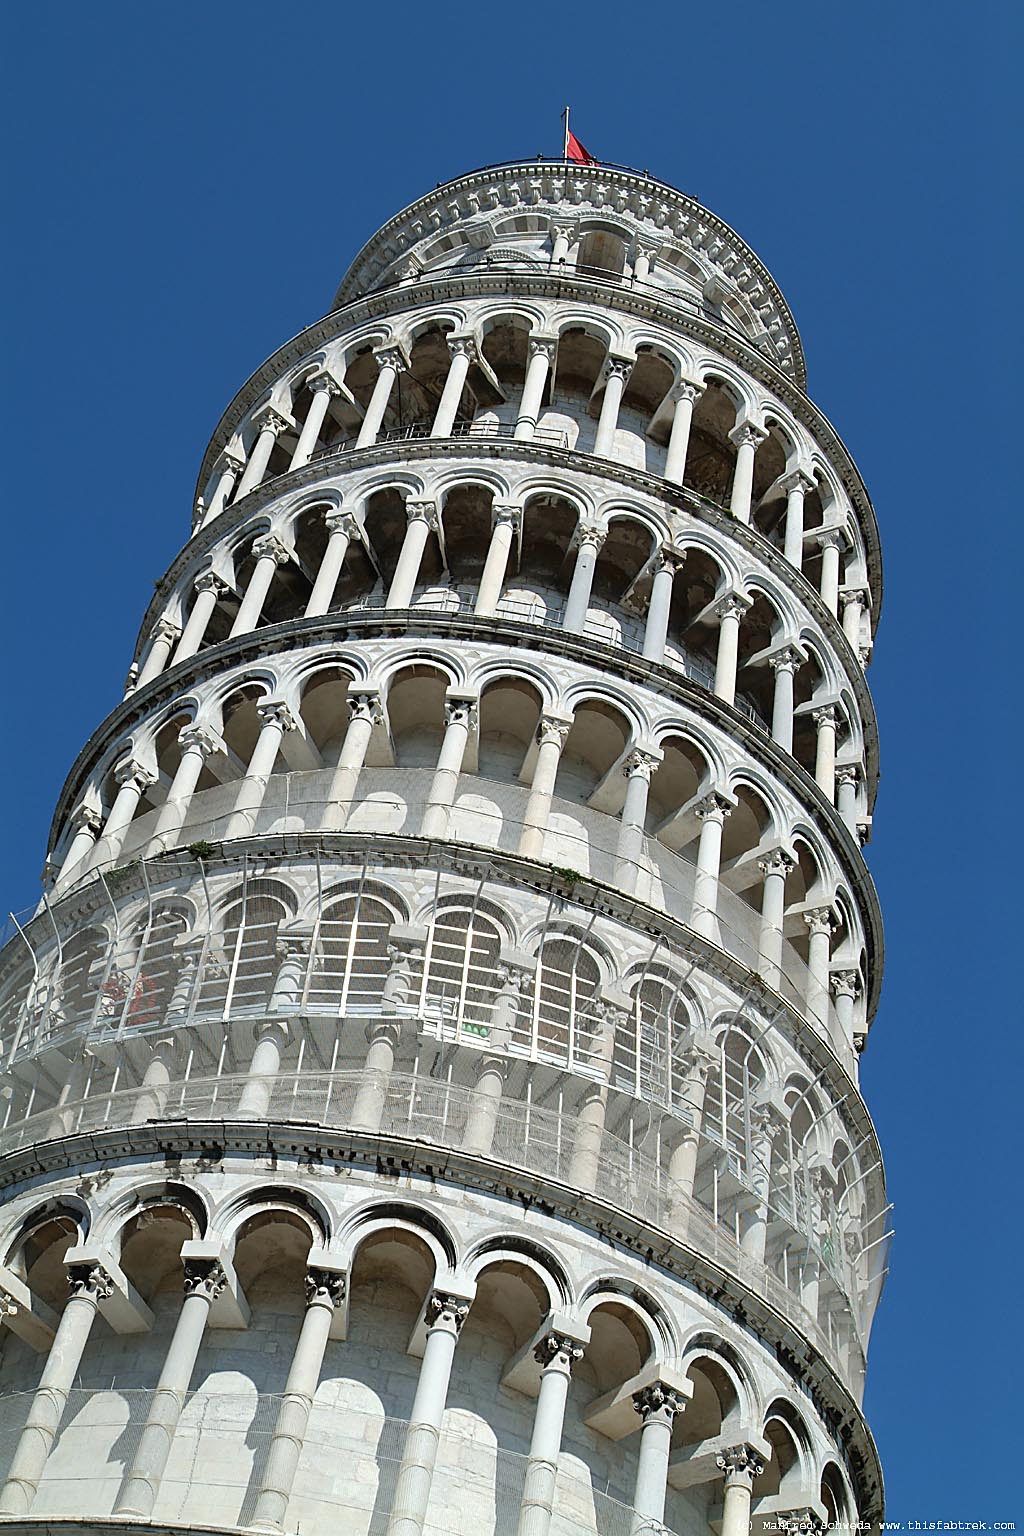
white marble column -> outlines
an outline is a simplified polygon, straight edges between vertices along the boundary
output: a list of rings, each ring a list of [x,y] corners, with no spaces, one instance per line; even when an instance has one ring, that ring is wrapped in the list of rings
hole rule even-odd
[[[476,343],[471,335],[450,335],[446,341],[451,360],[447,377],[437,409],[430,434],[432,438],[446,438],[451,435],[457,416],[470,367],[477,359]]]
[[[550,223],[550,230],[552,241],[552,254],[551,259],[553,264],[559,264],[566,260],[571,245],[578,236],[577,226],[571,224],[552,219]]]
[[[218,461],[216,482],[211,493],[209,503],[204,509],[199,527],[205,527],[222,512],[230,500],[233,489],[237,481],[244,471],[244,461],[224,449]]]
[[[341,394],[340,386],[329,373],[324,372],[312,376],[306,380],[306,385],[312,394],[312,399],[289,466],[289,470],[296,470],[304,466],[310,461],[329,409],[331,400]]]
[[[608,1097],[608,1085],[613,1061],[617,1025],[624,1021],[622,1008],[605,1001],[591,1002],[589,1010],[596,1030],[596,1037],[589,1051],[589,1065],[597,1074],[595,1078],[587,1077],[575,1110],[572,1152],[567,1181],[572,1188],[583,1193],[593,1192],[598,1186]]]
[[[53,1338],[42,1373],[29,1410],[26,1424],[18,1440],[0,1499],[0,1516],[23,1517],[29,1513],[89,1338],[100,1300],[113,1294],[114,1288],[109,1276],[100,1265],[69,1265],[68,1280],[70,1295]]]
[[[386,602],[386,609],[409,608],[419,575],[423,555],[431,532],[436,533],[439,527],[436,503],[431,500],[408,499],[405,504],[407,527],[396,568]]]
[[[614,457],[615,436],[622,397],[633,366],[633,358],[610,355],[604,365],[605,389],[593,449],[594,455],[607,458]]]
[[[842,534],[836,529],[830,529],[817,534],[815,541],[821,549],[820,596],[826,608],[835,616],[838,612],[840,577],[840,553],[844,542]]]
[[[368,1045],[364,1072],[355,1097],[352,1113],[352,1126],[358,1130],[376,1132],[380,1129],[396,1053],[400,1039],[400,1024],[395,1018],[377,1017],[365,1026]],[[404,950],[391,945],[388,952],[392,967],[388,980],[394,994],[401,986],[408,996],[413,956]]]
[[[516,1536],[548,1536],[554,1512],[555,1491],[565,1412],[573,1365],[583,1357],[583,1347],[578,1341],[564,1334],[553,1331],[544,1336],[534,1350],[534,1356],[542,1368],[539,1392],[537,1398]]]
[[[278,436],[290,425],[281,414],[272,408],[264,407],[254,418],[259,433],[247,461],[235,498],[236,503],[262,483]]]
[[[634,1517],[632,1528],[633,1536],[652,1536],[661,1529],[665,1511],[668,1469],[673,1425],[676,1414],[685,1408],[686,1400],[681,1393],[660,1382],[654,1382],[633,1395],[633,1404],[642,1421],[633,1501]]]
[[[245,1081],[239,1100],[237,1112],[239,1118],[254,1119],[266,1118],[288,1039],[288,1028],[285,1020],[268,1018],[257,1024],[255,1043]]]
[[[737,679],[740,625],[743,615],[753,606],[750,599],[738,593],[730,593],[717,602],[713,610],[720,623],[714,687],[715,694],[729,704],[734,704]]]
[[[304,612],[304,617],[311,618],[325,615],[329,611],[351,541],[359,539],[359,526],[354,514],[345,510],[337,509],[327,513],[325,523],[329,535],[328,542],[317,573],[312,591]]]
[[[836,930],[832,911],[830,906],[804,911],[804,919],[809,931],[807,989],[805,1005],[808,1016],[817,1020],[827,1030],[829,1022],[829,972],[831,939]]]
[[[386,413],[394,383],[400,373],[407,371],[408,365],[401,351],[396,346],[375,350],[374,359],[378,368],[378,376],[357,437],[356,447],[370,446],[376,442]]]
[[[542,859],[546,832],[561,752],[571,730],[572,720],[563,716],[542,714],[537,730],[538,748],[518,851],[525,858]]]
[[[427,1336],[401,1464],[396,1484],[391,1518],[387,1528],[387,1536],[422,1536],[429,1498],[456,1343],[469,1310],[469,1303],[461,1297],[435,1292],[429,1299],[426,1310]]]
[[[835,799],[835,767],[838,718],[835,706],[829,705],[812,710],[812,717],[816,730],[815,780],[825,795],[832,803]]]
[[[114,776],[119,787],[118,792],[104,825],[102,834],[95,846],[89,860],[88,868],[105,866],[116,862],[140,801],[145,791],[157,782],[157,774],[129,756],[115,767]]]
[[[746,1221],[741,1240],[741,1248],[755,1263],[763,1264],[765,1259],[768,1225],[774,1143],[784,1130],[784,1124],[774,1105],[769,1102],[753,1105],[749,1112],[750,1139],[747,1177],[757,1203],[746,1213]]]
[[[374,729],[385,725],[385,717],[379,690],[369,689],[349,693],[347,699],[350,718],[328,794],[328,804],[324,819],[324,831],[341,831],[349,818],[356,793],[359,778]]]
[[[687,1047],[682,1054],[679,1066],[682,1071],[684,1083],[679,1102],[690,1112],[691,1124],[683,1126],[679,1139],[671,1152],[668,1167],[668,1176],[686,1202],[693,1198],[698,1165],[707,1080],[717,1058],[709,1042],[698,1040]]]
[[[856,1000],[860,991],[860,979],[856,970],[848,969],[830,971],[830,987],[834,1002],[836,1021],[842,1043],[848,1049],[853,1050],[854,1034],[854,1011]]]
[[[570,633],[583,633],[588,610],[597,558],[607,536],[607,529],[601,525],[579,522],[574,534],[573,545],[578,551],[564,614],[562,628]]]
[[[729,433],[730,440],[736,445],[737,454],[730,496],[729,510],[736,520],[745,524],[750,524],[753,487],[754,464],[757,447],[768,436],[764,429],[752,422],[746,421],[737,424]]]
[[[450,696],[445,699],[445,729],[419,835],[428,838],[444,838],[447,833],[450,809],[454,801],[469,736],[476,723],[477,707],[475,699],[457,696]]]
[[[251,548],[256,562],[229,636],[231,638],[251,632],[258,626],[269,590],[277,569],[289,562],[292,553],[277,535],[269,534],[256,539]]]
[[[731,813],[732,805],[725,797],[713,791],[696,806],[695,813],[701,824],[694,887],[694,899],[691,925],[694,931],[714,941],[718,934],[717,912],[722,842],[725,818]]]
[[[858,818],[857,789],[859,778],[858,767],[853,764],[843,764],[835,769],[835,780],[837,792],[837,808],[842,819],[850,832],[856,837]]]
[[[806,471],[797,469],[784,476],[780,483],[787,496],[784,527],[784,559],[798,570],[802,569],[804,542],[804,511],[806,494],[814,488],[814,481]]]
[[[632,276],[635,282],[645,283],[649,279],[652,262],[661,250],[661,244],[654,244],[642,243],[638,240],[634,245]]]
[[[281,1400],[261,1480],[260,1489],[250,1524],[258,1529],[277,1531],[284,1530],[291,1495],[336,1308],[345,1300],[347,1277],[339,1272],[312,1266],[305,1277],[306,1308]]]
[[[675,403],[663,474],[665,479],[675,485],[684,485],[686,462],[694,407],[704,390],[704,386],[693,381],[683,380],[672,387],[671,398]]]
[[[864,588],[850,587],[843,590],[839,595],[839,604],[841,608],[843,630],[850,645],[856,654],[860,645],[862,622],[867,594]]]
[[[180,627],[173,621],[165,617],[160,619],[154,627],[145,660],[138,674],[135,684],[136,689],[143,687],[165,669],[169,657],[181,635]]]
[[[141,1125],[163,1114],[169,1093],[172,1073],[176,1062],[176,1043],[174,1035],[153,1040],[151,1036],[147,1041],[150,1053],[140,1084],[140,1091],[131,1114],[131,1125]]]
[[[541,411],[548,374],[556,356],[557,338],[543,335],[530,335],[528,342],[528,362],[522,395],[514,435],[517,440],[528,440],[533,438]]]
[[[724,1500],[721,1536],[750,1536],[750,1512],[753,1480],[764,1472],[764,1462],[749,1444],[741,1444],[727,1449],[716,1456],[716,1465],[724,1474]]]
[[[500,1109],[508,1058],[508,1051],[521,1000],[527,973],[523,968],[507,961],[499,961],[495,974],[497,989],[492,1005],[487,1045],[477,1065],[473,1096],[467,1117],[462,1144],[465,1150],[485,1156],[491,1152]]]
[[[488,617],[494,614],[500,601],[512,545],[521,527],[522,509],[514,504],[495,503],[492,508],[492,533],[478,591],[474,613],[479,617]]]
[[[646,620],[642,652],[643,658],[656,662],[663,661],[668,633],[675,576],[682,569],[685,559],[685,552],[664,545],[656,558]]]
[[[194,655],[199,649],[205,637],[206,631],[221,595],[226,589],[225,583],[213,571],[204,571],[197,576],[194,583],[195,599],[188,619],[171,661],[172,666]]]
[[[218,753],[226,753],[226,746],[222,738],[209,727],[201,724],[188,724],[177,733],[181,757],[165,801],[158,813],[152,836],[151,847],[159,843],[161,849],[171,846],[188,817],[192,798],[204,766],[208,759]]]
[[[261,723],[261,729],[239,790],[224,836],[227,841],[252,835],[285,732],[296,729],[297,722],[289,707],[281,701],[265,700],[257,704],[257,713]]]
[[[639,747],[630,752],[623,765],[623,773],[627,781],[625,800],[621,814],[616,853],[616,879],[624,891],[635,894],[643,856],[647,808],[651,778],[662,759],[661,752]]]
[[[769,986],[778,991],[782,978],[782,961],[784,938],[784,920],[786,901],[785,887],[788,876],[795,866],[795,860],[782,849],[775,849],[757,862],[763,878],[759,949],[759,971]]]
[[[774,684],[772,722],[772,739],[786,752],[792,754],[794,729],[794,694],[795,672],[803,660],[794,646],[785,646],[769,658],[769,663],[774,673]]]
[[[99,811],[90,806],[84,804],[77,806],[70,819],[73,834],[62,862],[58,881],[62,882],[84,861],[94,848],[101,831],[103,819]]]
[[[145,1520],[152,1514],[213,1301],[226,1286],[226,1278],[220,1264],[213,1260],[185,1261],[184,1299],[138,1444],[114,1513],[115,1517],[130,1516]]]

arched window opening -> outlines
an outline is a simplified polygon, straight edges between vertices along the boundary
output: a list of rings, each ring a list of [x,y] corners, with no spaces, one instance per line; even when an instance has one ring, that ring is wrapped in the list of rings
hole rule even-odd
[[[731,489],[737,451],[729,436],[737,421],[736,403],[718,382],[711,380],[694,407],[684,480],[685,486],[721,506],[727,505]]]
[[[606,279],[623,275],[626,263],[627,245],[621,235],[609,230],[596,229],[585,233],[580,241],[576,262],[576,270],[579,275]]]
[[[602,1021],[602,1012],[599,1004],[600,970],[596,958],[583,944],[579,935],[557,935],[548,938],[543,945],[535,982],[533,1021],[533,1053],[543,1058],[565,1065],[590,1064],[594,1058]]]
[[[728,1158],[728,1172],[739,1177],[750,1167],[751,1137],[750,1113],[756,1092],[765,1079],[765,1064],[760,1052],[746,1034],[731,1026],[723,1031],[717,1043],[716,1059],[709,1073],[705,1094],[703,1128],[706,1138],[724,1149]]]
[[[685,1045],[693,1026],[690,1011],[682,992],[680,979],[664,966],[651,969],[633,988],[630,1015],[617,1026],[613,1072],[613,1083],[624,1091],[685,1113],[687,1084],[685,1065]]]
[[[315,931],[313,964],[304,1001],[310,1011],[342,1017],[374,1014],[380,1011],[383,990],[390,966],[389,935],[395,916],[394,910],[378,897],[360,888],[351,894],[329,902]]]
[[[491,537],[491,511],[494,493],[488,487],[476,484],[465,484],[453,488],[443,500],[442,519],[448,568],[457,582],[477,582],[486,559]]]
[[[443,736],[445,699],[449,679],[437,669],[424,665],[416,665],[401,672],[392,680],[388,693],[387,708],[399,767],[434,768]]]
[[[233,900],[224,910],[220,932],[212,937],[210,948],[211,962],[205,966],[198,1007],[201,1012],[219,1014],[224,1018],[265,1009],[270,1000],[277,969],[276,944],[279,926],[288,917],[288,909],[275,881],[252,878],[246,882],[240,899]]]
[[[478,776],[508,783],[517,783],[537,730],[541,709],[541,698],[536,688],[524,679],[510,677],[497,679],[483,688],[479,710]]]
[[[455,1039],[462,1035],[483,1039],[489,1036],[494,1003],[499,983],[497,967],[501,944],[501,935],[494,921],[471,906],[445,906],[436,916],[431,926],[425,953],[423,991],[425,1012],[442,1039]]]
[[[385,592],[390,586],[406,534],[408,520],[404,498],[395,487],[388,487],[374,493],[366,501],[364,531]],[[431,552],[431,546],[436,542],[432,539],[424,556],[424,560],[437,559]]]

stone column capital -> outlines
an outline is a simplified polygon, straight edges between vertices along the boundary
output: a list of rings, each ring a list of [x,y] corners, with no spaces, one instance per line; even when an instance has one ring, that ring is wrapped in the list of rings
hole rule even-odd
[[[470,730],[476,725],[478,702],[477,698],[460,695],[450,695],[445,697],[444,704],[445,725],[460,725]]]
[[[351,720],[365,720],[374,726],[384,726],[385,716],[380,692],[376,689],[362,689],[350,692],[346,697]]]
[[[570,547],[580,549],[587,545],[592,546],[596,552],[600,551],[607,537],[608,529],[602,525],[597,523],[580,521],[577,525],[572,538]]]
[[[700,822],[715,821],[721,825],[734,808],[732,803],[723,795],[716,791],[712,791],[699,801],[694,807],[694,812]]]
[[[758,1452],[750,1444],[740,1444],[725,1449],[716,1456],[716,1465],[719,1471],[724,1473],[726,1487],[738,1485],[750,1489],[754,1479],[764,1472],[765,1464]]]
[[[839,594],[839,604],[843,611],[852,604],[858,604],[863,607],[868,606],[869,594],[866,588],[858,586],[850,586],[842,589]]]
[[[637,747],[629,752],[623,763],[622,772],[627,779],[642,778],[649,783],[655,770],[663,760],[663,755],[658,749]]]
[[[796,859],[782,848],[775,848],[758,860],[758,868],[764,876],[779,874],[785,877],[796,867]]]
[[[175,621],[164,615],[155,624],[150,639],[155,642],[162,641],[173,645],[181,635],[181,627]]]
[[[342,508],[336,508],[325,515],[324,523],[330,535],[336,532],[343,532],[350,540],[360,537],[360,526],[356,517],[352,511]]]
[[[734,592],[725,595],[714,604],[714,613],[720,621],[734,618],[738,620],[754,605],[752,599],[742,594]]]
[[[67,1281],[70,1298],[87,1297],[95,1302],[106,1299],[114,1294],[115,1288],[113,1281],[102,1265],[91,1263],[71,1263],[67,1270]]]
[[[837,926],[832,908],[828,905],[803,912],[803,919],[812,936],[819,935],[826,935],[830,937],[837,931]]]
[[[815,532],[812,536],[815,542],[823,551],[828,548],[841,549],[845,543],[845,538],[841,530],[836,527]]]
[[[373,357],[379,371],[387,367],[393,369],[397,374],[407,371],[409,364],[402,349],[397,345],[387,345],[373,351]]]
[[[686,549],[679,549],[672,545],[661,545],[658,550],[654,562],[655,572],[666,569],[671,570],[673,577],[683,569],[687,554]]]
[[[184,1275],[183,1286],[186,1296],[200,1295],[212,1303],[223,1291],[227,1284],[227,1277],[219,1260],[191,1258],[184,1261]]]
[[[703,383],[693,380],[682,378],[672,386],[668,396],[675,404],[685,400],[694,403],[702,396],[706,387]]]
[[[523,512],[522,507],[515,503],[494,503],[492,507],[491,516],[492,529],[501,526],[511,526],[514,532],[518,532],[521,525]]]
[[[619,378],[625,383],[629,378],[636,360],[634,356],[628,356],[620,354],[609,353],[603,365],[602,373],[605,381],[609,381],[613,378]]]
[[[116,783],[120,786],[130,785],[138,789],[140,794],[157,782],[157,774],[134,758],[129,756],[120,761],[115,767],[114,776]]]
[[[819,731],[824,728],[835,727],[838,721],[838,715],[835,705],[829,704],[811,710],[811,717],[816,727]]]
[[[70,825],[75,832],[87,830],[95,835],[99,834],[103,821],[102,814],[95,808],[86,804],[81,804],[73,810],[69,819]]]
[[[195,593],[212,592],[219,596],[227,590],[225,582],[213,570],[206,570],[199,573],[193,583]]]
[[[461,356],[467,358],[470,363],[476,362],[478,356],[476,339],[472,334],[464,333],[455,333],[447,336],[447,348],[452,359]]]
[[[837,785],[850,784],[856,786],[860,777],[858,765],[850,763],[837,765],[835,775]]]
[[[225,446],[218,458],[216,466],[219,473],[229,473],[237,478],[244,470],[245,464],[244,457]]]
[[[829,980],[832,993],[836,997],[848,997],[854,1000],[860,993],[860,979],[857,971],[852,969],[839,969],[831,972]]]
[[[438,528],[438,514],[436,502],[432,499],[410,498],[404,503],[408,525],[418,522],[424,522],[430,531],[436,532]]]
[[[745,420],[737,423],[728,433],[729,438],[737,447],[752,446],[756,449],[759,444],[766,440],[768,433],[761,425],[749,420]]]
[[[342,395],[342,387],[338,382],[327,370],[310,375],[305,382],[311,393],[324,393],[333,398]]]
[[[799,467],[781,476],[778,485],[788,495],[798,491],[805,495],[816,488],[816,483],[808,470]]]
[[[190,750],[198,751],[204,760],[220,752],[226,752],[226,745],[222,737],[210,727],[202,724],[190,723],[182,728],[178,734],[178,742],[183,752]]]
[[[271,431],[276,438],[291,425],[283,414],[269,405],[265,405],[255,413],[252,419],[260,432]]]
[[[275,534],[266,534],[256,539],[252,545],[252,554],[258,560],[268,558],[273,560],[276,566],[284,566],[291,558],[291,552],[280,537]]]
[[[584,1354],[584,1347],[578,1340],[556,1331],[546,1333],[534,1348],[534,1358],[544,1368],[559,1360],[567,1370],[571,1371],[572,1367],[582,1359]]]
[[[530,359],[543,355],[549,364],[553,363],[557,347],[558,337],[538,332],[531,332],[528,338],[528,351]]]
[[[573,725],[573,719],[545,712],[541,714],[537,729],[537,739],[540,746],[556,742],[560,751],[563,747]]]
[[[660,1381],[654,1381],[632,1394],[632,1405],[645,1424],[654,1419],[661,1419],[671,1424],[676,1414],[685,1410],[687,1399],[683,1392]]]
[[[807,658],[794,646],[786,645],[768,657],[769,666],[777,673],[783,671],[795,673]]]
[[[463,1297],[440,1291],[433,1291],[429,1297],[425,1309],[425,1320],[428,1331],[439,1327],[459,1335],[470,1310],[470,1301]]]
[[[348,1278],[346,1274],[311,1265],[304,1278],[304,1287],[307,1306],[318,1305],[325,1306],[333,1310],[344,1302],[347,1292]]]
[[[256,704],[256,710],[262,726],[275,726],[286,732],[298,729],[298,723],[289,705],[283,700],[265,699]]]

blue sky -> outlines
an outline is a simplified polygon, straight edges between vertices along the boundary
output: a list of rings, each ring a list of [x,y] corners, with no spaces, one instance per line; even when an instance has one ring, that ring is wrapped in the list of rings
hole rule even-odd
[[[1011,228],[1011,53],[1020,33],[1008,7],[943,3],[689,6],[653,0],[646,6],[364,6],[180,1],[174,6],[44,4],[7,11],[5,280],[5,590],[4,904],[17,909],[35,899],[53,802],[78,748],[118,697],[151,588],[187,535],[198,463],[228,399],[266,355],[326,309],[347,262],[379,223],[437,182],[483,163],[560,150],[560,110],[571,101],[575,131],[598,157],[645,168],[692,193],[741,231],[774,273],[794,310],[808,356],[811,395],[837,425],[863,471],[878,510],[887,573],[884,615],[870,677],[880,716],[883,775],[870,858],[886,917],[889,958],[882,1005],[862,1076],[886,1151],[898,1233],[892,1274],[872,1343],[867,1408],[883,1456],[891,1519],[1015,1519],[1019,1405],[1020,1180],[1009,1128],[1018,1117],[1020,983],[1015,964],[1011,740],[1021,734],[1009,701],[1011,586],[1020,514],[1009,506],[1010,445],[1019,430],[1008,379],[1020,231]]]

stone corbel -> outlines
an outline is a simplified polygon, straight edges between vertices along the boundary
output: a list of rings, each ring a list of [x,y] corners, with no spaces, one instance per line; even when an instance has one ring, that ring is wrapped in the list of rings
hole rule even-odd
[[[37,1352],[44,1353],[50,1349],[59,1320],[57,1314],[30,1291],[26,1283],[6,1266],[0,1266],[0,1319],[7,1328]]]
[[[241,1330],[247,1328],[250,1320],[250,1309],[236,1273],[227,1245],[220,1239],[185,1240],[181,1249],[182,1264],[219,1264],[226,1282],[211,1302],[208,1324],[214,1328]]]
[[[428,1331],[436,1308],[435,1297],[451,1298],[459,1312],[470,1307],[476,1295],[476,1282],[464,1275],[450,1275],[442,1278],[438,1276],[429,1289],[414,1325],[406,1351],[413,1358],[423,1358]]]
[[[591,1331],[590,1326],[565,1311],[551,1312],[523,1347],[509,1361],[500,1382],[501,1386],[521,1392],[525,1395],[536,1398],[539,1394],[542,1371],[543,1345],[552,1334],[582,1351],[590,1343]]]
[[[694,1386],[677,1367],[654,1364],[647,1366],[637,1375],[617,1388],[593,1401],[583,1412],[583,1421],[588,1427],[616,1442],[642,1429],[642,1421],[634,1401],[634,1397],[648,1389],[660,1387],[688,1402],[694,1391]]]
[[[94,1242],[70,1247],[64,1255],[65,1267],[101,1268],[109,1279],[108,1294],[100,1294],[97,1306],[98,1311],[113,1331],[119,1334],[132,1334],[150,1332],[154,1322],[153,1314],[107,1248]]]

